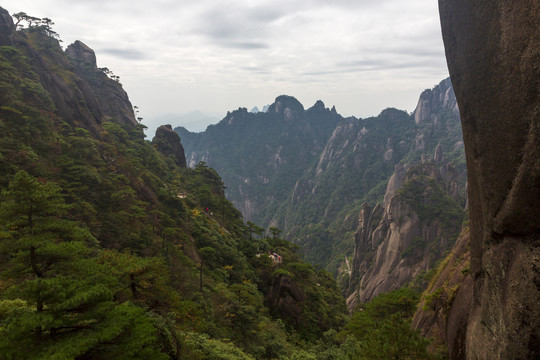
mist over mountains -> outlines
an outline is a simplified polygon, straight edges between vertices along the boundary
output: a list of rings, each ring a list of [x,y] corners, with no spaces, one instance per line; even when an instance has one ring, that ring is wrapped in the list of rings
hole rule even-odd
[[[152,123],[167,124],[177,124],[193,132],[201,132],[205,130],[209,125],[217,123],[221,117],[217,114],[205,113],[197,110],[186,113],[178,114],[164,114],[152,119]],[[148,134],[155,134],[155,129],[148,129]]]

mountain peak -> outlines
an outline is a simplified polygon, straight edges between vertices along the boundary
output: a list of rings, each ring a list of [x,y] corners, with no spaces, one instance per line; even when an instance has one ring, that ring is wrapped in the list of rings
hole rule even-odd
[[[287,119],[291,119],[292,114],[296,113],[300,113],[304,111],[303,105],[294,97],[285,95],[281,95],[276,98],[274,103],[269,107],[268,112],[271,113],[278,113],[276,114],[284,115]]]
[[[326,109],[325,105],[322,100],[317,100],[316,103],[308,110],[323,111]]]
[[[422,92],[419,98],[414,114],[415,123],[420,124],[432,121],[436,113],[442,108],[450,109],[455,115],[459,115],[459,111],[450,79],[449,77],[441,82],[432,89],[427,89]]]

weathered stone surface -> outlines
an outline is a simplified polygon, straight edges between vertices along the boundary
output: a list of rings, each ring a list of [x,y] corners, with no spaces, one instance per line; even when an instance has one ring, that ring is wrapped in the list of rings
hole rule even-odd
[[[173,130],[171,125],[161,125],[156,131],[155,137],[153,138],[152,142],[159,151],[166,156],[171,156],[175,159],[175,163],[182,168],[186,168],[186,160],[183,146],[182,146],[179,135]]]
[[[441,82],[438,86],[433,89],[425,89],[420,96],[414,114],[415,124],[421,124],[427,121],[432,122],[437,115],[440,108],[447,108],[457,115],[459,111],[456,101],[453,89],[449,77]]]
[[[459,213],[457,200],[451,205],[448,199],[445,203],[438,197],[442,197],[446,189],[452,189],[458,185],[449,186],[446,182],[455,183],[454,178],[441,173],[442,168],[446,171],[447,167],[428,161],[407,169],[402,166],[396,166],[396,172],[389,181],[384,199],[384,207],[377,205],[373,211],[367,204],[362,205],[359,218],[359,226],[356,232],[351,276],[349,284],[347,303],[349,309],[353,309],[358,303],[367,302],[379,294],[397,289],[411,281],[423,271],[431,269],[444,251],[450,248],[459,231],[462,219],[449,209],[440,208],[450,206]],[[434,213],[441,210],[440,219]],[[402,193],[405,187],[409,189]]]
[[[112,80],[101,70],[97,68],[96,58],[94,51],[85,44],[77,40],[66,48],[66,55],[74,66],[76,72],[89,86],[89,88],[99,103],[101,120],[110,120],[125,125],[130,125],[134,126],[138,124],[134,114],[133,107],[126,92],[123,88],[120,82]]]
[[[73,44],[69,45],[66,49],[66,54],[71,60],[90,67],[95,69],[97,66],[95,52],[85,44],[78,40],[76,40]]]
[[[470,217],[471,221],[471,269],[474,281],[474,300],[467,323],[466,340],[460,353],[475,359],[540,359],[540,83],[540,2],[533,0],[494,1],[440,0],[440,13],[447,60],[461,115],[467,161]]]
[[[15,30],[15,27],[11,16],[8,11],[0,7],[0,46],[12,45],[12,35]]]

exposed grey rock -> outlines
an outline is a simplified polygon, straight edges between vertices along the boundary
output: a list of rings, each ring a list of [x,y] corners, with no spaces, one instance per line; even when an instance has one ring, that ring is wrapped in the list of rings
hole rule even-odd
[[[0,46],[7,46],[12,45],[12,34],[16,31],[13,20],[11,16],[8,11],[0,7]]]
[[[126,92],[123,88],[120,82],[112,80],[101,70],[97,68],[96,58],[94,51],[82,42],[77,40],[72,44],[67,47],[65,53],[75,67],[76,72],[90,87],[91,91],[98,101],[100,106],[100,119],[111,120],[121,124],[134,126],[138,124],[134,114],[133,107]]]
[[[97,68],[97,64],[96,59],[95,52],[85,44],[78,40],[76,40],[73,44],[69,45],[66,49],[66,54],[71,60],[76,62],[82,65],[88,66],[94,69]]]
[[[152,142],[157,149],[159,151],[166,156],[172,156],[176,164],[182,168],[186,168],[186,160],[183,146],[182,146],[179,135],[173,130],[171,125],[161,125],[156,131],[155,137],[153,138]]]
[[[386,188],[385,196],[384,197],[383,206],[385,209],[388,207],[390,200],[396,193],[403,184],[406,175],[405,166],[402,164],[396,164],[395,167],[395,173],[391,176]]]
[[[446,166],[441,167],[428,160],[406,171],[403,165],[398,165],[388,184],[384,200],[384,208],[378,205],[377,211],[370,212],[369,206],[363,204],[359,219],[359,225],[355,237],[355,245],[352,270],[347,301],[348,309],[353,309],[358,303],[367,302],[379,294],[397,289],[411,281],[423,271],[427,271],[433,266],[444,251],[453,245],[452,240],[458,235],[462,219],[447,209],[443,209],[444,213],[439,214],[441,218],[430,213],[444,206],[459,207],[456,201],[452,206],[448,202],[434,203],[440,200],[442,189],[448,188],[445,180],[454,181],[454,178],[445,178],[440,172],[440,168],[447,170]],[[404,195],[400,191],[407,187]],[[411,194],[416,194],[415,198],[410,198]],[[449,221],[450,216],[454,219]]]
[[[540,2],[533,0],[496,1],[440,0],[440,14],[447,60],[461,115],[467,161],[471,235],[471,269],[474,281],[474,300],[468,316],[465,341],[451,351],[452,358],[460,358],[462,353],[472,359],[540,359],[540,95]],[[456,314],[463,318],[467,308]]]
[[[456,114],[459,112],[454,93],[450,79],[448,78],[441,82],[438,86],[433,89],[426,89],[420,96],[414,114],[415,124],[421,124],[433,120],[439,108],[447,108]]]
[[[444,160],[443,155],[442,148],[440,144],[439,143],[435,149],[433,160],[436,163],[442,163]]]
[[[413,328],[421,331],[423,336],[434,339],[430,346],[434,351],[437,346],[447,345],[454,354],[454,358],[464,358],[464,353],[460,352],[460,346],[465,340],[467,321],[466,313],[472,304],[472,278],[469,274],[470,262],[470,237],[469,230],[464,230],[444,262],[446,265],[439,271],[422,297],[413,319]],[[458,288],[460,293],[456,296]]]

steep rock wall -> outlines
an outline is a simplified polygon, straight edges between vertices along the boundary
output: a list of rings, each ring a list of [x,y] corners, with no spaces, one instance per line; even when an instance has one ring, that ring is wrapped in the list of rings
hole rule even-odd
[[[396,166],[396,172],[388,183],[384,206],[377,205],[373,210],[365,203],[360,212],[358,229],[355,236],[355,248],[347,302],[349,309],[353,309],[358,303],[367,302],[379,294],[394,290],[414,280],[421,272],[430,270],[447,249],[451,247],[459,231],[463,217],[463,213],[458,202],[450,197],[446,189],[454,189],[457,185],[457,175],[453,170],[452,164],[438,164],[431,160],[427,160],[406,170],[400,165]]]
[[[465,339],[461,349],[450,354],[453,358],[496,359],[540,359],[540,92],[540,2],[533,0],[496,1],[440,0],[440,15],[447,60],[461,115],[467,161],[471,226],[471,266],[474,288],[473,305],[469,312]]]
[[[137,125],[132,105],[127,94],[120,83],[109,78],[102,70],[98,68],[94,51],[82,42],[77,40],[66,48],[65,54],[75,66],[76,73],[90,85],[93,96],[97,98],[100,106],[100,111],[106,119],[113,119],[120,124],[133,125]]]

